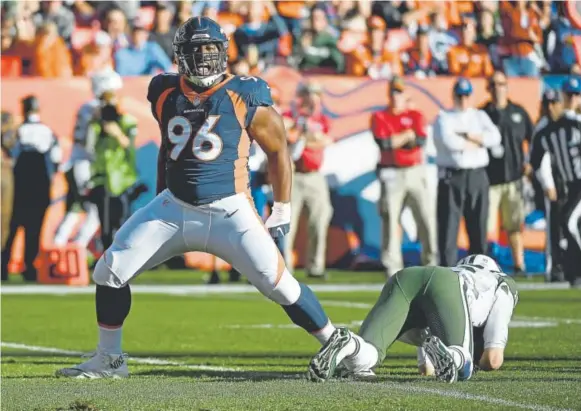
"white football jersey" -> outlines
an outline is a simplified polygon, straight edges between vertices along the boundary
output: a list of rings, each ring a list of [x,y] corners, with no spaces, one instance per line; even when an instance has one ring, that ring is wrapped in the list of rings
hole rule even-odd
[[[505,347],[508,337],[508,328],[514,307],[518,300],[517,290],[508,283],[514,281],[504,273],[490,270],[481,266],[468,264],[451,267],[460,277],[467,301],[473,327],[484,327],[484,348]]]

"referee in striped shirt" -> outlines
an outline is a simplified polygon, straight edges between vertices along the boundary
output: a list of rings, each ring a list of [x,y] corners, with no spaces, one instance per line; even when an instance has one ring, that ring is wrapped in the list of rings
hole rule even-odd
[[[581,259],[581,121],[577,118],[566,115],[562,95],[559,91],[550,89],[545,92],[543,100],[548,112],[548,120],[545,126],[537,129],[531,154],[531,164],[536,173],[542,172],[542,165],[550,161],[553,177],[555,184],[556,197],[563,201],[560,224],[567,242],[563,264],[564,271],[568,281],[575,287],[581,287],[581,272],[577,267]]]

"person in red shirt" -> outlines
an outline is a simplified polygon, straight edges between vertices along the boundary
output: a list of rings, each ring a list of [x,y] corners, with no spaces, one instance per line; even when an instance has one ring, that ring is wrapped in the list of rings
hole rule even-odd
[[[374,113],[371,118],[371,128],[374,138],[380,149],[380,158],[377,170],[378,177],[381,187],[379,210],[383,222],[382,237],[381,260],[388,278],[403,268],[403,262],[401,248],[401,234],[399,220],[404,204],[409,205],[418,227],[418,238],[422,245],[422,264],[427,265],[436,265],[436,237],[435,204],[429,193],[423,149],[426,139],[425,121],[421,112],[409,108],[403,80],[397,77],[390,82],[389,92],[390,104],[387,110]]]
[[[328,136],[329,128],[329,119],[322,113],[321,100],[322,91],[319,85],[315,83],[310,83],[301,87],[298,92],[297,105],[283,116],[290,122],[288,132],[290,141],[296,141],[291,147],[291,155],[294,161],[295,169],[291,197],[291,224],[290,231],[285,241],[285,256],[287,267],[291,270],[294,265],[293,250],[294,241],[303,207],[307,207],[308,239],[308,253],[305,267],[308,277],[325,278],[327,232],[333,212],[328,185],[325,177],[320,171],[323,161],[325,147],[332,143],[332,139]]]

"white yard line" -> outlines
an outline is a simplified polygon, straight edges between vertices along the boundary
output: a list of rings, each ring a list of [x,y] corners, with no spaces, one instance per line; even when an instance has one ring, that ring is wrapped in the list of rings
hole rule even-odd
[[[130,357],[128,361],[136,363],[151,365],[166,365],[198,370],[228,372],[241,371],[240,369],[215,366],[199,365],[194,365],[148,357]],[[0,345],[2,347],[25,350],[28,351],[49,353],[73,356],[81,356],[87,353],[78,351],[64,350],[59,348],[28,345],[19,343],[1,342]]]
[[[492,397],[481,395],[477,395],[456,391],[425,387],[414,385],[407,383],[401,383],[385,382],[386,387],[409,393],[418,394],[416,393],[429,394],[457,399],[488,403],[502,406],[518,408],[536,411],[571,411],[568,409],[555,408],[547,406],[534,405]],[[198,365],[193,365],[153,358],[145,358],[135,357],[130,359],[131,362],[152,365],[167,365],[191,369],[224,372],[248,372],[248,370],[232,368]],[[78,356],[85,354],[82,352],[67,350],[51,347],[36,346],[18,343],[1,342],[0,346],[4,347],[36,352],[43,352],[49,354],[56,354]],[[255,372],[260,375],[260,370]]]
[[[132,293],[141,294],[187,295],[228,294],[250,294],[259,292],[253,286],[244,284],[236,285],[227,284],[211,285],[151,285],[137,284],[131,286]],[[95,287],[91,286],[82,287],[62,285],[9,285],[0,287],[0,294],[5,295],[29,295],[33,294],[46,295],[60,295],[93,294]],[[314,291],[320,293],[327,292],[380,292],[384,284],[312,284],[308,286]],[[517,283],[518,290],[546,290],[569,289],[568,283]]]

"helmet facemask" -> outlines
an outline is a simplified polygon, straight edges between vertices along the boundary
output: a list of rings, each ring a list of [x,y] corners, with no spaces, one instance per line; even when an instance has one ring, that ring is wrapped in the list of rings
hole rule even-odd
[[[174,47],[179,73],[187,77],[187,79],[198,86],[207,87],[211,86],[218,78],[226,72],[227,64],[227,42],[210,42],[206,43],[191,43],[179,44]]]

